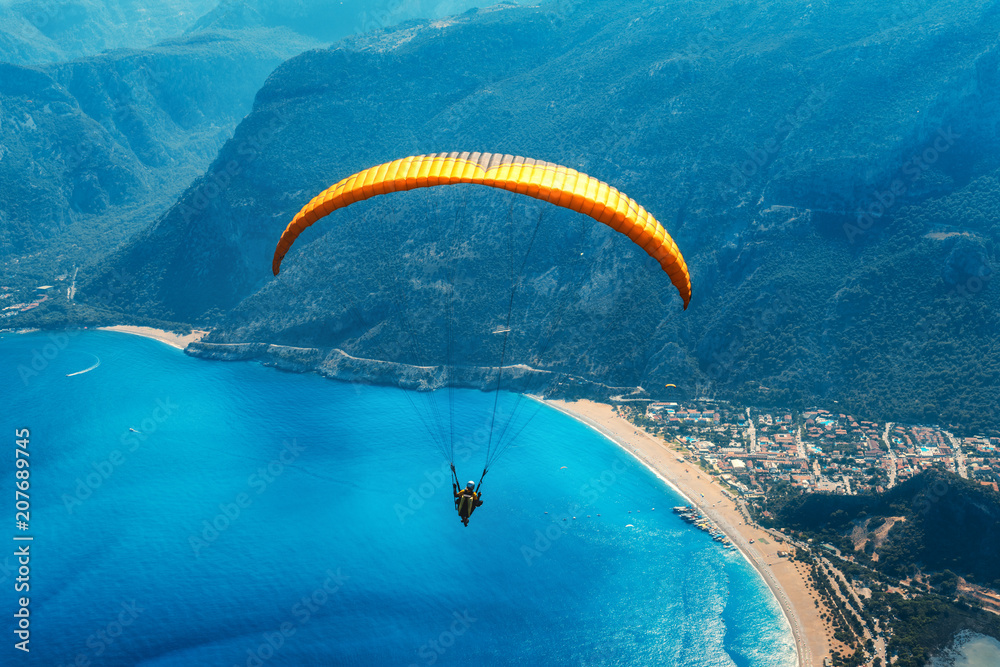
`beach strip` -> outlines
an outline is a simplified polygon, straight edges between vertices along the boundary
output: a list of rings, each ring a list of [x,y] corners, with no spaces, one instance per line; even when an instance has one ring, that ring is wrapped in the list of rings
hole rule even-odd
[[[151,338],[165,343],[179,349],[185,349],[189,343],[200,341],[208,332],[201,330],[194,330],[189,334],[183,335],[150,327],[125,325],[115,325],[117,326],[98,327],[99,330],[121,332]]]
[[[575,419],[606,437],[631,455],[711,520],[726,534],[747,560],[758,572],[778,602],[789,624],[795,641],[798,663],[802,667],[820,667],[824,657],[830,655],[830,645],[826,639],[827,629],[807,582],[808,567],[777,555],[777,551],[791,551],[795,548],[777,543],[775,537],[763,529],[747,524],[737,505],[737,501],[722,489],[713,476],[698,468],[696,463],[678,460],[683,453],[669,446],[662,438],[655,437],[616,414],[610,405],[584,400],[571,402],[531,397]]]

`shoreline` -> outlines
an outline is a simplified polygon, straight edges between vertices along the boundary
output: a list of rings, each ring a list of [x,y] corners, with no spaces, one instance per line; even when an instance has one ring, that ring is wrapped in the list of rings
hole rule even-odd
[[[191,343],[200,341],[209,332],[204,330],[193,330],[190,334],[182,335],[151,327],[126,325],[96,327],[97,330],[124,333],[154,339],[178,349],[183,350]]]
[[[198,342],[210,332],[206,330],[192,330],[190,334],[183,335],[152,327],[128,325],[115,325],[111,326],[103,326],[90,328],[89,330],[109,331],[134,335],[157,340],[180,350],[185,350],[190,343]],[[35,328],[22,328],[20,329],[6,329],[0,330],[0,334],[7,333],[17,334],[38,333],[44,330]],[[78,332],[89,329],[85,327],[78,329],[57,330],[62,331]]]
[[[557,410],[599,433],[627,453],[703,514],[711,519],[730,539],[744,558],[759,574],[778,604],[788,624],[795,647],[797,665],[801,667],[818,667],[831,648],[825,639],[825,628],[805,578],[788,559],[775,556],[779,545],[772,542],[774,538],[763,530],[744,523],[735,501],[725,497],[719,485],[713,477],[693,464],[677,461],[678,452],[637,426],[614,414],[611,405],[585,400],[570,402],[529,396],[535,400]],[[767,544],[767,550],[757,546]],[[738,519],[739,528],[732,524]]]
[[[714,476],[702,470],[696,463],[678,459],[683,453],[661,438],[656,437],[614,413],[612,405],[584,399],[570,402],[524,393],[528,397],[560,412],[602,435],[631,456],[692,506],[696,508],[728,536],[740,554],[758,573],[778,604],[791,632],[798,667],[820,667],[824,656],[831,655],[831,638],[828,642],[826,625],[820,617],[824,607],[817,607],[805,577],[788,558],[775,556],[780,544],[771,544],[776,538],[770,532],[745,523],[734,496],[724,491]],[[116,325],[92,329],[124,333],[154,339],[182,351],[208,334],[206,330],[196,330],[184,335],[146,326]],[[26,333],[31,330],[20,330],[15,333]]]

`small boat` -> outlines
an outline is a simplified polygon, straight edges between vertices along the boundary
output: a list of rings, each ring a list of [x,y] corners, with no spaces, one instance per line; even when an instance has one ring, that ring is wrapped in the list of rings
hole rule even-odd
[[[135,433],[137,433],[141,434],[141,432],[136,429],[129,427],[129,431]]]

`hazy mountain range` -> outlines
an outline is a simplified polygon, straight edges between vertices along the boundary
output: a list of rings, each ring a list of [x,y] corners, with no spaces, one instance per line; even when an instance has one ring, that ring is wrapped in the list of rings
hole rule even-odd
[[[4,188],[5,254],[17,258],[25,283],[71,268],[60,254],[23,269],[28,249],[52,247],[31,217],[40,207],[56,226],[66,210],[97,216],[81,236],[82,289],[74,306],[57,299],[21,322],[48,325],[126,317],[211,326],[218,342],[264,341],[425,365],[496,363],[500,338],[489,333],[506,320],[512,281],[517,285],[505,360],[651,390],[673,382],[689,395],[714,395],[761,403],[839,405],[869,417],[951,424],[961,430],[994,430],[998,420],[998,296],[992,280],[1000,234],[998,16],[996,3],[915,3],[902,10],[866,3],[566,2],[531,7],[507,5],[364,32],[320,50],[304,50],[324,38],[284,4],[229,3],[200,15],[188,36],[129,55],[116,53],[30,70],[8,67],[0,85],[4,108],[2,171],[13,154],[36,156],[46,151],[10,127],[28,109],[34,123],[58,100],[67,122],[52,122],[45,146],[96,123],[107,136],[87,162],[54,180],[42,168],[21,191]],[[353,172],[403,155],[454,150],[508,152],[565,164],[617,185],[663,221],[687,257],[694,287],[692,306],[684,313],[668,280],[622,237],[577,215],[475,187],[392,195],[339,212],[303,235],[277,281],[269,275],[274,243],[292,215],[318,191]],[[169,54],[167,94],[139,110],[140,131],[106,121],[71,83],[83,74],[103,83],[116,68]],[[113,233],[100,207],[137,205],[175,186],[157,214],[134,223],[134,234]],[[259,64],[259,77],[219,64],[242,58]],[[23,157],[2,178],[12,181],[40,159]],[[256,90],[252,109],[227,138],[240,106]],[[263,80],[263,70],[286,49],[296,54]],[[361,26],[391,22],[365,15]]]

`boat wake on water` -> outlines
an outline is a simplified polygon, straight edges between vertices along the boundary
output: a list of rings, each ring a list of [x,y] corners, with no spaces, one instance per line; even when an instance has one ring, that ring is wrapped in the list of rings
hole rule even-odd
[[[96,355],[90,354],[95,358],[95,363],[91,366],[85,369],[72,373],[66,375],[66,377],[70,377],[80,375],[91,371],[97,368],[100,364],[100,359]]]

